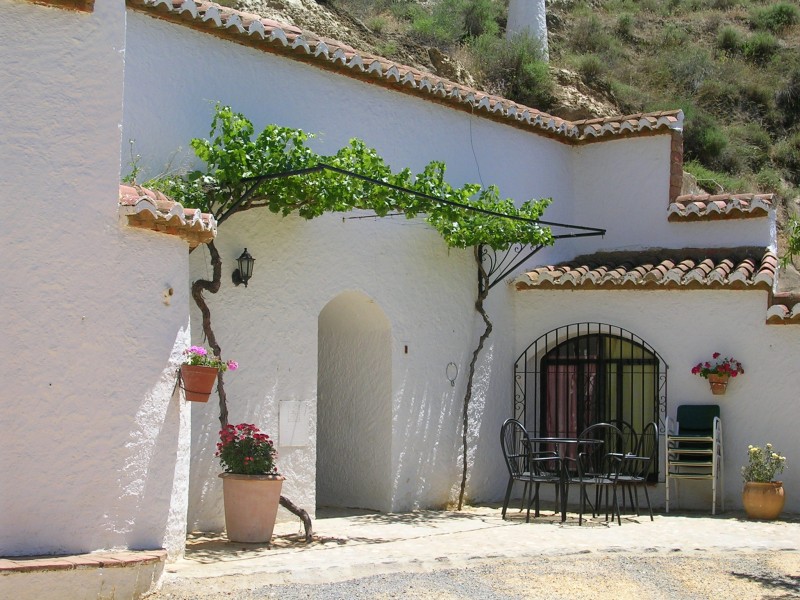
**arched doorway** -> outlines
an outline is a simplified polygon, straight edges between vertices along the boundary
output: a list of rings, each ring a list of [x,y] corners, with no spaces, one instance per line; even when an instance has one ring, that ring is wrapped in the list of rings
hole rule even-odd
[[[360,292],[345,292],[330,301],[321,311],[318,321],[318,380],[316,490],[317,506],[365,508],[386,511],[390,510],[391,490],[391,444],[392,422],[391,397],[391,326],[382,309],[370,298]]]

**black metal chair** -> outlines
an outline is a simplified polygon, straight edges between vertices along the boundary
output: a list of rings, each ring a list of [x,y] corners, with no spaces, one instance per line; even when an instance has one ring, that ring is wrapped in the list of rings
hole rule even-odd
[[[530,489],[535,491],[527,504],[526,522],[530,522],[530,507],[536,501],[535,516],[539,516],[539,487],[543,483],[556,485],[556,499],[558,496],[562,480],[562,464],[557,452],[539,452],[531,446],[528,434],[523,425],[515,419],[507,419],[501,429],[501,444],[509,475],[509,479],[502,509],[502,518],[505,518],[514,482],[524,482],[523,504]]]
[[[639,442],[639,437],[632,425],[626,421],[619,419],[610,422],[614,425],[622,432],[623,438],[623,445],[621,451],[626,455],[636,455]],[[635,506],[632,487],[627,487],[628,497],[632,506]],[[623,489],[621,494],[622,506],[622,510],[626,510],[626,502],[625,489]]]
[[[610,423],[619,429],[623,437],[623,442],[622,451],[627,454],[631,454],[635,453],[639,442],[639,437],[631,424],[623,420],[615,420]]]
[[[595,501],[592,507],[592,516],[599,514],[604,491],[605,492],[606,520],[609,514],[609,491],[612,495],[611,501],[612,517],[616,514],[619,526],[621,523],[621,517],[617,495],[617,488],[624,451],[623,434],[617,427],[609,423],[599,423],[586,428],[578,438],[585,441],[579,443],[579,450],[574,469],[570,470],[568,483],[578,485],[580,490],[579,524],[582,524],[588,498],[587,489],[590,485],[595,488]]]
[[[629,497],[632,491],[634,495],[632,501],[638,517],[640,515],[638,489],[643,487],[651,521],[653,520],[653,514],[647,486],[648,477],[655,460],[658,446],[658,425],[654,422],[650,422],[644,429],[639,437],[635,451],[631,454],[625,454],[617,484],[623,487],[623,499],[625,488],[629,493]]]

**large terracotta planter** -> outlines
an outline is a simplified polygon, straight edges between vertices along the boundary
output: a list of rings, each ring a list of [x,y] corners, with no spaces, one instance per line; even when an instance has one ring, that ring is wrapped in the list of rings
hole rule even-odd
[[[752,519],[757,519],[774,520],[779,516],[784,506],[785,500],[784,489],[781,481],[774,481],[772,482],[745,482],[742,498],[743,506],[748,517]]]
[[[723,395],[725,394],[729,379],[729,375],[723,374],[708,374],[708,380],[711,388],[712,394],[717,395]]]
[[[223,479],[224,509],[227,536],[229,541],[252,543],[265,543],[271,540],[278,509],[283,479],[281,475],[246,475],[223,473],[218,476]]]
[[[214,367],[194,365],[181,365],[181,371],[182,387],[185,393],[185,397],[186,401],[203,402],[208,401],[219,371]]]

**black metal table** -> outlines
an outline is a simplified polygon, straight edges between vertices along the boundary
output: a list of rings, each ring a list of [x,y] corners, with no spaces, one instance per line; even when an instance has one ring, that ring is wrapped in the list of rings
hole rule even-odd
[[[562,469],[560,475],[561,482],[559,487],[560,491],[561,519],[562,522],[566,521],[567,497],[568,484],[570,480],[569,471],[566,465],[567,459],[577,460],[580,446],[585,445],[602,445],[604,442],[600,440],[588,438],[570,437],[554,437],[548,436],[542,437],[528,436],[528,446],[531,453],[537,452],[550,451],[547,446],[557,447],[553,450],[557,453],[562,462]],[[570,453],[568,448],[574,448],[574,452]]]

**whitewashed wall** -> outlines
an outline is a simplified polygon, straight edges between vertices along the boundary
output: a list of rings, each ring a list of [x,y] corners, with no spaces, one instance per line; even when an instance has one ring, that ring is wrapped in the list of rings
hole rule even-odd
[[[747,462],[747,444],[760,445],[770,442],[793,462],[800,454],[800,444],[796,435],[800,422],[797,407],[800,384],[800,345],[795,327],[764,325],[768,294],[762,291],[531,291],[515,292],[515,359],[530,344],[546,332],[561,325],[592,321],[620,326],[638,335],[655,348],[668,365],[668,415],[674,419],[679,404],[720,404],[724,435],[725,471],[725,499],[727,508],[741,508],[741,466]],[[713,396],[705,379],[691,374],[692,365],[709,358],[716,351],[742,361],[746,373],[731,381],[725,396]],[[681,482],[680,506],[684,508],[710,508],[710,486]],[[800,480],[791,462],[783,477],[787,497],[786,512],[800,512]],[[653,503],[663,505],[663,487],[661,483]]]
[[[593,252],[599,250],[630,250],[646,248],[697,248],[755,246],[766,247],[771,243],[775,220],[768,218],[723,220],[710,222],[676,223],[667,221],[670,160],[670,135],[660,135],[629,140],[616,140],[582,146],[575,149],[573,163],[576,219],[592,226],[607,229],[607,234],[601,238],[588,238],[563,247],[571,252]]]
[[[250,211],[221,226],[218,242],[225,265],[222,291],[210,299],[215,331],[228,358],[240,360],[242,370],[225,376],[233,423],[248,419],[271,431],[277,430],[279,400],[308,400],[316,413],[318,315],[326,303],[344,291],[359,291],[374,299],[389,319],[392,335],[392,509],[446,505],[460,474],[459,459],[461,408],[467,365],[480,328],[474,308],[476,274],[471,251],[449,251],[438,235],[421,222],[399,219],[342,221],[341,216],[328,216],[313,222]],[[333,152],[353,137],[360,137],[386,157],[395,168],[420,169],[432,159],[445,160],[451,184],[479,181],[500,186],[502,194],[521,200],[552,195],[556,200],[547,218],[568,221],[572,218],[569,148],[557,142],[438,105],[247,48],[134,13],[129,13],[123,145],[132,138],[148,172],[157,174],[180,147],[187,148],[190,138],[207,135],[215,100],[227,103],[253,120],[257,130],[270,123],[298,127],[319,135],[312,145],[321,152]],[[221,497],[216,477],[219,467],[213,453],[219,427],[217,406],[193,406],[193,470],[190,493],[190,528],[221,529]],[[474,414],[494,416],[493,432],[507,412],[508,363],[499,362],[507,317],[498,317],[498,324],[479,365]],[[280,448],[279,467],[288,477],[284,490],[289,497],[313,512],[317,435],[313,424],[308,448]],[[496,496],[502,477],[498,477],[495,442],[490,442],[491,458],[478,457],[471,497]],[[256,274],[247,289],[229,284],[233,262],[245,246],[256,259]],[[207,274],[207,257],[196,251],[191,258],[194,278]],[[494,313],[505,313],[505,292],[496,289],[490,304]],[[446,379],[445,368],[453,360],[461,369],[455,388]],[[139,95],[137,90],[159,88],[159,99]],[[188,163],[186,151],[172,159],[172,166]],[[164,61],[163,56],[180,57],[179,61]],[[481,460],[493,467],[487,474]]]
[[[553,262],[598,249],[673,246],[739,245],[769,240],[769,225],[714,224],[711,238],[699,228],[667,224],[670,138],[668,134],[573,148],[547,138],[232,43],[137,13],[129,12],[123,147],[132,139],[147,175],[195,164],[187,145],[192,137],[207,136],[214,102],[220,101],[247,115],[258,131],[269,123],[298,127],[318,135],[311,145],[320,152],[332,153],[353,137],[360,137],[386,157],[395,168],[421,169],[431,159],[446,161],[450,183],[479,182],[499,185],[502,194],[521,201],[533,197],[554,197],[545,219],[610,229],[607,237],[563,242],[541,252],[531,263]],[[437,234],[420,222],[401,219],[347,220],[329,215],[312,222],[252,211],[233,218],[221,227],[218,242],[225,264],[222,290],[209,300],[218,337],[227,357],[241,361],[242,370],[225,377],[233,422],[253,421],[273,433],[278,428],[280,400],[307,401],[316,415],[318,318],[325,304],[343,292],[360,292],[373,299],[385,314],[392,332],[392,485],[390,506],[396,510],[445,504],[454,498],[459,477],[461,404],[468,363],[482,325],[474,310],[475,263],[469,251],[448,251]],[[512,364],[517,354],[509,342],[519,322],[510,309],[510,291],[501,285],[493,290],[488,304],[495,328],[478,364],[471,416],[472,476],[468,490],[474,500],[498,499],[504,490],[505,474],[496,434],[511,408]],[[221,529],[222,508],[213,449],[218,435],[217,408],[213,403],[193,408],[193,450],[189,528]],[[284,492],[312,513],[315,505],[316,423],[312,415],[308,447],[280,448],[279,468],[288,476]],[[233,288],[229,279],[233,262],[246,246],[256,259],[256,273],[248,288]],[[193,277],[208,276],[207,256],[198,251],[191,258]],[[445,368],[453,360],[461,369],[454,388],[445,378]],[[159,89],[158,95],[141,95],[144,89]]]
[[[506,30],[506,35],[510,40],[516,35],[526,32],[540,41],[546,58],[548,54],[548,34],[547,30],[545,0],[510,0],[508,4],[508,16]]]
[[[86,552],[106,548],[167,548],[173,558],[183,551],[188,482],[189,412],[173,394],[174,366],[188,338],[187,245],[177,239],[123,228],[116,214],[119,184],[125,11],[122,3],[101,0],[89,14],[38,6],[28,2],[0,0],[0,98],[4,107],[0,114],[0,184],[3,219],[0,311],[3,333],[0,378],[3,382],[2,455],[0,467],[0,553],[4,555]],[[170,286],[175,290],[170,307],[162,304],[162,292]]]

